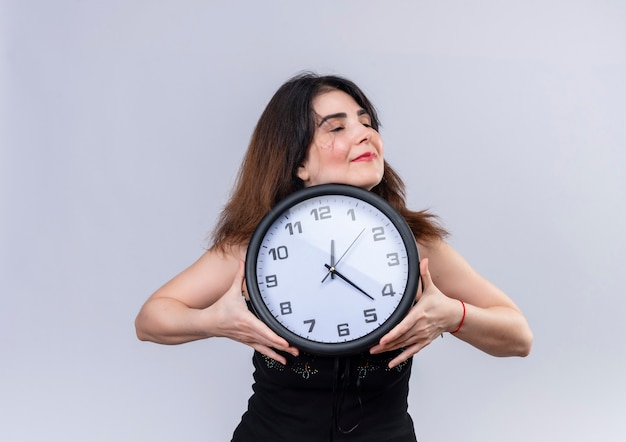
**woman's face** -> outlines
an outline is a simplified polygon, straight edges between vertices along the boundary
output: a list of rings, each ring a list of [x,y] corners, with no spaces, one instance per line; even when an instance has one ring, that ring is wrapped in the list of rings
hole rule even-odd
[[[297,174],[307,187],[320,184],[331,183],[351,184],[370,190],[381,181],[384,170],[384,149],[382,139],[377,131],[371,128],[371,119],[364,109],[359,106],[351,96],[342,91],[335,90],[319,94],[313,101],[313,108],[316,114],[316,130],[305,161],[298,169]]]

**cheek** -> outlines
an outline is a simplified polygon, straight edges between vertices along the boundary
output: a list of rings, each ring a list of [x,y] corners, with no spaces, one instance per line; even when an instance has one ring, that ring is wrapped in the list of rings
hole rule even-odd
[[[376,132],[375,138],[372,139],[374,145],[378,150],[379,154],[382,156],[384,153],[384,144],[382,140],[382,137]]]
[[[324,160],[323,164],[325,164],[331,168],[336,169],[345,167],[346,163],[346,151],[339,149],[334,148],[323,152]]]
[[[331,173],[339,166],[344,166],[347,156],[346,151],[335,147],[334,138],[328,144],[321,144],[321,140],[312,145],[307,163],[307,168],[311,175],[317,175]]]
[[[333,149],[335,145],[335,134],[331,133],[324,133],[316,135],[314,142],[314,147],[322,151],[327,151]]]

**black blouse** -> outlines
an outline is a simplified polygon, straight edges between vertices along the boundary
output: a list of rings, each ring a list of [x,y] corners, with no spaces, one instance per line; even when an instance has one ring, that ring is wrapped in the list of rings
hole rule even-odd
[[[396,351],[377,355],[363,354],[347,357],[325,357],[303,354],[297,357],[284,353],[288,363],[283,365],[257,352],[252,356],[255,367],[253,393],[248,403],[248,409],[234,433],[232,442],[250,442],[254,441],[291,442],[355,441],[362,442],[416,442],[412,420],[407,411],[408,385],[412,363],[411,359],[392,369],[387,368],[388,362],[401,351]]]

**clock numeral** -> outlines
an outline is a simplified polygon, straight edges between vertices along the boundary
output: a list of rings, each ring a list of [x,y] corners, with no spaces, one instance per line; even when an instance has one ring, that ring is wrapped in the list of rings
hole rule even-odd
[[[346,336],[350,336],[349,325],[348,323],[342,323],[344,324],[339,324],[337,325],[338,335],[341,337]]]
[[[292,309],[291,304],[288,300],[287,302],[282,302],[279,304],[281,312],[281,315],[287,315],[292,313]]]
[[[265,277],[266,287],[269,288],[276,287],[278,284],[276,275],[269,275]]]
[[[375,307],[370,309],[367,309],[363,311],[366,323],[370,323],[378,321],[377,320],[377,316]]]
[[[313,215],[316,221],[321,220],[333,218],[330,212],[330,207],[328,206],[323,206],[321,207],[312,209],[311,211],[311,215]]]
[[[356,220],[355,213],[354,209],[350,209],[347,212],[347,216],[348,214],[351,218],[353,222],[354,221]]]
[[[373,239],[375,241],[379,241],[384,240],[386,239],[384,229],[383,227],[374,227],[373,229],[372,227]]]
[[[294,223],[287,223],[285,227],[286,230],[289,230],[289,235],[293,235],[295,231],[296,231],[301,234],[302,232],[301,222],[299,221],[298,221]]]
[[[314,327],[316,322],[315,319],[309,319],[311,320],[306,320],[302,322],[305,324],[310,324],[310,326],[308,330],[309,333],[313,332]]]
[[[386,255],[388,259],[388,266],[396,266],[400,264],[398,253],[394,252],[395,253],[389,253]]]
[[[386,283],[382,290],[382,295],[385,296],[393,296],[397,293],[393,290],[392,284],[390,283]]]
[[[268,253],[272,256],[273,260],[277,260],[278,259],[283,260],[288,258],[288,251],[286,246],[279,246],[278,248],[274,248],[270,249]]]

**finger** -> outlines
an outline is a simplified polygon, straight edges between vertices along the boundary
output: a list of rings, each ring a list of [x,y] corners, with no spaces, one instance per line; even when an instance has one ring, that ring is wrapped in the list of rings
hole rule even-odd
[[[234,278],[231,286],[231,290],[235,291],[244,295],[248,299],[244,275],[245,277],[245,268],[244,261],[240,259],[237,272]]]
[[[422,350],[426,345],[418,343],[406,349],[399,355],[390,361],[388,365],[389,369],[396,367],[410,358]]]
[[[411,329],[414,322],[408,315],[397,325],[380,339],[379,344],[384,347],[387,347],[394,344],[397,341],[402,340]]]
[[[246,308],[247,318],[247,327],[250,333],[246,340],[248,344],[254,347],[254,345],[262,345],[268,347],[275,348],[289,353],[295,356],[299,356],[299,350],[295,347],[291,346],[288,341],[276,333],[266,324]],[[235,280],[239,279],[239,272]]]
[[[257,321],[260,323],[251,328],[246,332],[237,336],[230,336],[234,339],[245,344],[266,355],[275,359],[276,359],[274,350],[284,351],[296,357],[300,354],[297,348],[290,346],[288,342],[276,334],[268,328],[261,322],[254,318],[253,321]]]
[[[247,289],[247,285],[245,277],[245,263],[244,261],[240,261],[240,265],[241,277],[241,292],[244,297],[248,302],[250,299],[249,294]],[[236,279],[238,279],[239,275],[238,273]]]
[[[295,347],[291,346],[287,340],[276,333],[262,321],[249,311],[247,311],[246,328],[248,331],[245,338],[241,339],[250,346],[259,345],[273,348],[287,352],[297,357],[300,351]]]
[[[263,322],[257,318],[254,314],[250,313],[253,318],[253,322],[256,326],[250,325],[256,329],[256,332],[266,341],[265,344],[256,344],[251,345],[254,349],[256,345],[267,350],[262,353],[284,364],[284,358],[270,349],[275,348],[287,352],[295,356],[299,356],[299,350],[295,347],[291,346],[288,341],[277,334],[272,330]],[[233,282],[233,287],[237,288],[247,300],[250,300],[245,279],[245,262],[240,260],[238,270]]]
[[[421,293],[423,294],[433,284],[431,276],[429,269],[429,263],[428,258],[425,258],[420,261],[420,273],[421,279],[422,289]],[[416,298],[419,300],[419,297]]]
[[[394,342],[390,342],[392,343],[378,344],[370,348],[370,353],[373,354],[379,354],[395,350],[396,349],[401,348],[404,346],[401,344],[397,344]]]
[[[272,348],[287,352],[295,356],[299,356],[299,350],[295,347],[291,346],[286,340],[275,333],[270,329],[266,327],[266,331],[267,333],[265,337],[267,340],[266,346]]]
[[[403,320],[382,337],[377,345],[370,350],[374,353],[378,353],[393,350],[414,344],[418,338],[416,334],[421,332],[416,327],[420,313],[419,306],[414,306]]]
[[[429,262],[428,258],[425,258],[420,261],[420,271],[422,286],[422,291],[424,292],[432,283],[431,274],[430,276],[429,267]]]
[[[383,341],[378,344],[372,347],[370,350],[371,354],[376,354],[391,351],[405,347],[413,343],[405,337],[401,336],[396,339]]]
[[[407,340],[405,335],[401,335],[397,337],[393,338],[386,335],[379,343],[370,348],[370,354],[377,354],[395,350],[404,347],[412,343]]]
[[[378,353],[408,346],[421,342],[425,342],[424,346],[428,344],[441,335],[442,331],[441,327],[435,323],[429,323],[425,320],[421,320],[416,319],[418,314],[418,306],[413,308],[414,313],[409,316],[388,333],[380,339],[379,343],[371,349],[373,353]]]
[[[270,347],[259,345],[253,345],[252,347],[258,352],[284,365],[288,364],[286,358],[275,351]]]

